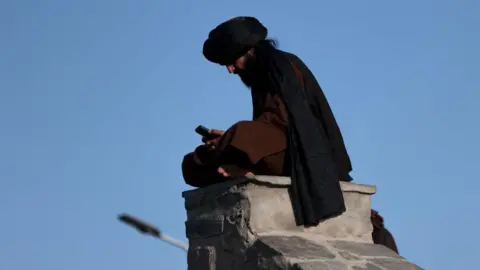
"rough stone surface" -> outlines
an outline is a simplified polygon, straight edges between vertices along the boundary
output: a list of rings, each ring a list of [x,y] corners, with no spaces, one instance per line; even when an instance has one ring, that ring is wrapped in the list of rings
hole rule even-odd
[[[384,246],[372,244],[341,241],[332,241],[331,243],[334,248],[352,253],[356,255],[365,256],[372,256],[393,257],[400,257],[398,254],[387,248],[384,248]]]
[[[346,260],[357,260],[361,259],[359,257],[352,254],[348,252],[342,251],[340,251],[338,252],[340,256]]]
[[[336,257],[333,253],[328,250],[325,246],[317,244],[302,237],[294,236],[261,236],[256,240],[262,242],[267,245],[273,248],[278,252],[284,256],[288,258],[294,258],[302,260],[327,259],[332,259]]]
[[[420,270],[423,268],[418,267],[418,266],[406,261],[402,261],[389,259],[372,259],[372,262],[379,266],[383,267],[383,269],[396,270]]]
[[[354,266],[353,265],[352,270],[382,270],[384,269],[370,263],[368,263],[364,266],[366,267],[362,267]]]
[[[319,269],[332,270],[349,270],[349,266],[346,264],[342,263],[338,261],[320,261],[316,262],[306,262],[296,263],[294,264],[292,269],[297,270],[315,270]]]
[[[290,179],[286,177],[258,176],[254,178],[242,178],[204,188],[183,192],[187,212],[186,233],[189,240],[188,263],[188,270],[214,270],[287,269],[376,270],[393,269],[422,269],[385,247],[373,244],[371,237],[372,225],[370,221],[370,196],[376,192],[375,186],[341,183],[347,209],[342,215],[322,222],[316,227],[307,228],[296,226],[289,194]]]

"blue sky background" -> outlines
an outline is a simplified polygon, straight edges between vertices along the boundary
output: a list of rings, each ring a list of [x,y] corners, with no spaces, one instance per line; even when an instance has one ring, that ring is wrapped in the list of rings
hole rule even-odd
[[[223,68],[207,62],[201,54],[202,44],[211,29],[224,20],[240,15],[256,15],[269,29],[271,37],[278,38],[282,49],[295,53],[305,61],[316,75],[328,98],[343,132],[353,162],[355,182],[378,185],[378,192],[373,198],[373,206],[384,215],[388,228],[394,233],[402,255],[428,269],[474,269],[477,265],[480,219],[478,214],[479,178],[480,69],[479,0],[431,1],[306,1],[296,4],[290,1],[244,1],[232,3],[225,1],[30,0],[2,0],[0,7],[0,270],[165,269],[186,269],[185,254],[180,250],[139,234],[115,220],[118,213],[129,212],[160,226],[168,234],[185,241],[185,213],[181,192],[190,188],[183,183],[180,167],[182,156],[201,142],[193,130],[199,124],[214,128],[227,128],[234,122],[251,117],[250,93],[238,79]]]

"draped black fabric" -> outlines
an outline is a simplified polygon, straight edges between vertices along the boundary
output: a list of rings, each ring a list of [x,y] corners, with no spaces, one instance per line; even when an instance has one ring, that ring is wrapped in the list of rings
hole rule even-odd
[[[247,16],[247,19],[233,19],[222,24],[211,32],[209,38],[204,45],[204,55],[208,60],[221,64],[229,64],[244,52],[245,47],[254,47],[257,60],[263,65],[269,81],[275,91],[280,94],[289,113],[288,144],[288,153],[286,157],[286,163],[290,172],[292,181],[291,190],[293,206],[297,225],[312,226],[316,225],[322,220],[336,216],[346,211],[343,195],[340,186],[339,180],[343,180],[339,174],[332,153],[332,147],[329,141],[324,124],[317,118],[311,108],[311,104],[319,104],[319,100],[312,100],[312,96],[307,94],[296,74],[285,52],[278,50],[267,42],[260,42],[266,37],[267,31],[256,19]],[[246,45],[241,43],[247,39]],[[226,50],[232,55],[226,55]],[[245,20],[249,23],[242,24]],[[223,47],[223,51],[217,48]],[[251,37],[247,38],[249,32]]]
[[[297,72],[297,75],[304,84],[304,89],[307,93],[307,98],[309,101],[311,110],[315,116],[322,124],[325,129],[332,151],[333,159],[337,167],[337,172],[339,175],[339,180],[349,182],[353,180],[349,174],[352,170],[352,165],[343,138],[341,131],[336,121],[333,113],[320,85],[313,74],[303,61],[294,54],[284,52],[294,66]]]
[[[265,43],[264,46],[256,46],[256,55],[263,64],[273,88],[280,93],[289,113],[288,148],[287,163],[291,172],[292,184],[292,201],[295,212],[297,225],[313,226],[318,224],[321,220],[337,216],[345,211],[344,199],[339,182],[340,178],[332,154],[332,148],[330,144],[322,122],[316,118],[310,108],[310,104],[313,104],[295,73],[292,65],[285,53]]]

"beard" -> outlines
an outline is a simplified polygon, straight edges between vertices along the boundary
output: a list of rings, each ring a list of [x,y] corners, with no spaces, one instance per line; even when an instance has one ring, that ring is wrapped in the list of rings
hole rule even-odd
[[[243,83],[246,87],[251,88],[253,85],[255,80],[254,79],[251,73],[246,72],[242,71],[242,72],[238,74],[238,75]]]
[[[245,68],[241,70],[238,70],[236,73],[240,78],[244,85],[251,89],[258,79],[258,69],[256,68],[254,55],[253,57],[251,55],[247,57],[245,64]]]

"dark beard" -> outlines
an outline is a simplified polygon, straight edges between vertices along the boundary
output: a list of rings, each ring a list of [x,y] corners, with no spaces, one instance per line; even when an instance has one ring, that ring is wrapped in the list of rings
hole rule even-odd
[[[244,70],[239,70],[237,73],[241,80],[248,88],[252,88],[252,87],[256,82],[258,79],[259,71],[255,62],[255,60],[253,56],[249,56],[247,59],[246,63],[245,68]]]
[[[251,88],[253,85],[255,80],[251,74],[244,74],[247,72],[241,72],[243,73],[239,73],[238,75],[246,87]]]

